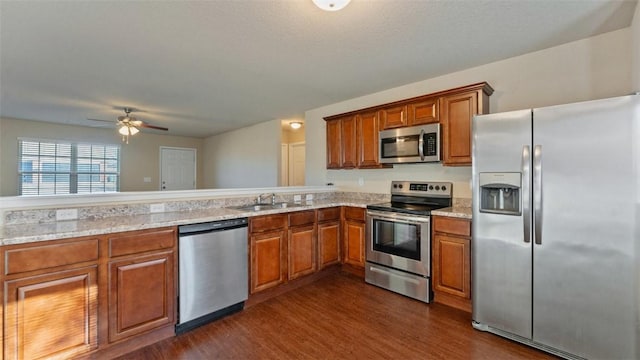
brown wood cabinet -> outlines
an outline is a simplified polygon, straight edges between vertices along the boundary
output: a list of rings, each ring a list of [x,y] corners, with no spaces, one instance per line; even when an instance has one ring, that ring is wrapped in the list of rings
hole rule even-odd
[[[93,352],[119,354],[172,335],[176,316],[175,300],[176,296],[175,281],[177,240],[175,227],[104,235],[7,246],[1,248],[0,262],[4,261],[4,340],[3,352],[6,359],[70,358]]]
[[[331,208],[317,209],[317,233],[318,255],[318,266],[319,270],[331,265],[339,263],[341,259],[341,255],[340,216],[341,211],[340,207],[335,207]]]
[[[448,90],[341,114],[326,117],[327,141],[327,169],[376,168],[384,167],[378,162],[379,150],[378,146],[379,130],[390,129],[433,123],[441,123],[441,140],[442,164],[446,166],[471,166],[471,122],[474,115],[489,113],[489,97],[494,91],[486,82],[483,82]]]
[[[439,216],[433,216],[433,235],[432,240],[433,253],[432,257],[433,269],[433,286],[435,301],[449,305],[470,312],[471,310],[471,221],[464,219],[443,217]]]
[[[316,241],[315,210],[309,210],[291,213],[289,215],[288,252],[288,280],[292,280],[302,276],[317,272]]]
[[[96,237],[73,239],[2,247],[4,290],[4,342],[3,351],[5,359],[30,359],[54,357],[67,358],[91,351],[98,347],[98,275],[99,241]]]
[[[326,121],[326,131],[327,153],[327,169],[337,169],[341,168],[342,164],[342,136],[341,129],[342,119],[335,119]]]
[[[382,125],[382,129],[390,129],[408,126],[407,105],[398,105],[384,108],[380,110]]]
[[[365,209],[356,207],[344,207],[343,236],[343,263],[358,267],[359,268],[364,268],[365,264]]]
[[[98,291],[97,278],[97,265],[53,272],[48,274],[5,281],[5,313],[4,334],[5,338],[4,351],[5,359],[34,359],[54,357],[59,358],[70,358],[97,348],[97,326],[98,316],[97,295]]]
[[[357,165],[358,168],[375,168],[380,167],[379,160],[379,124],[378,113],[374,111],[374,112],[363,113],[356,116],[357,133],[356,135],[358,160]]]
[[[471,165],[472,147],[472,119],[475,114],[485,114],[489,112],[489,97],[493,91],[487,84],[481,84],[468,87],[450,95],[446,95],[441,98],[440,113],[440,118],[442,130],[442,152],[443,156],[442,161],[444,165],[454,166],[467,165]]]
[[[250,292],[251,294],[277,286],[285,282],[287,274],[287,257],[286,253],[287,235],[287,214],[276,214],[255,217],[250,219],[249,223],[250,239]]]
[[[439,103],[438,98],[434,97],[416,101],[409,103],[408,108],[408,125],[412,126],[416,125],[420,125],[439,122]]]
[[[341,152],[341,168],[355,168],[357,165],[357,142],[356,137],[357,129],[355,116],[349,116],[342,119],[341,128],[341,137],[342,141]]]
[[[176,293],[176,233],[174,228],[166,229],[139,231],[115,234],[108,237],[110,259],[108,264],[109,282],[108,288],[109,326],[109,342],[116,342],[158,328],[175,324],[176,307],[175,303]]]

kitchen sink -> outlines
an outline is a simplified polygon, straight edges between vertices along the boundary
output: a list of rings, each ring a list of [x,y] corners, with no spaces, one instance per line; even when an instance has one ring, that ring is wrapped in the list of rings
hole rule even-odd
[[[277,209],[281,209],[291,207],[300,206],[300,204],[291,203],[283,202],[272,204],[271,203],[265,204],[253,204],[237,206],[232,206],[227,208],[238,210],[247,211],[261,211]]]

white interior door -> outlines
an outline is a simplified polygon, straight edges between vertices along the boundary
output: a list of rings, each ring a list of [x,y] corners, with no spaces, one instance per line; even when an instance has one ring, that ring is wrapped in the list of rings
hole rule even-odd
[[[281,154],[280,177],[280,186],[289,186],[289,144],[281,144]]]
[[[289,144],[289,186],[303,186],[305,183],[305,145],[304,141],[299,143],[295,143]]]
[[[196,149],[186,148],[164,147],[160,147],[160,159],[161,164],[160,171],[160,190],[188,190],[196,188]]]

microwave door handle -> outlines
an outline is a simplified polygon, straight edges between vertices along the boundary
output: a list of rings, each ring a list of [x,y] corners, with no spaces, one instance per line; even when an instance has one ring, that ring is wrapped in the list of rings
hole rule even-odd
[[[418,152],[420,156],[421,161],[424,161],[425,156],[424,153],[424,133],[425,133],[424,129],[421,129],[418,144]]]

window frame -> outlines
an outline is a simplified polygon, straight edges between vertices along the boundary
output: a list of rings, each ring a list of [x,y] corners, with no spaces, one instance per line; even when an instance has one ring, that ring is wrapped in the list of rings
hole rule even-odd
[[[18,196],[40,196],[55,195],[120,193],[122,148],[119,144],[107,143],[100,143],[55,139],[17,138]],[[37,143],[37,154],[28,154],[28,150],[24,150],[24,143]],[[55,147],[55,151],[51,153],[43,152],[42,145]],[[24,185],[36,183],[26,194]],[[68,152],[61,155],[57,154],[62,149]],[[88,166],[88,170],[78,171],[78,169]],[[93,171],[96,165],[100,168],[98,172]],[[54,169],[46,171],[42,167],[48,167]],[[24,182],[25,176],[30,181]],[[43,184],[50,184],[45,188]],[[102,154],[96,157],[95,153]],[[89,155],[85,154],[89,149]],[[83,182],[82,179],[89,179]]]

